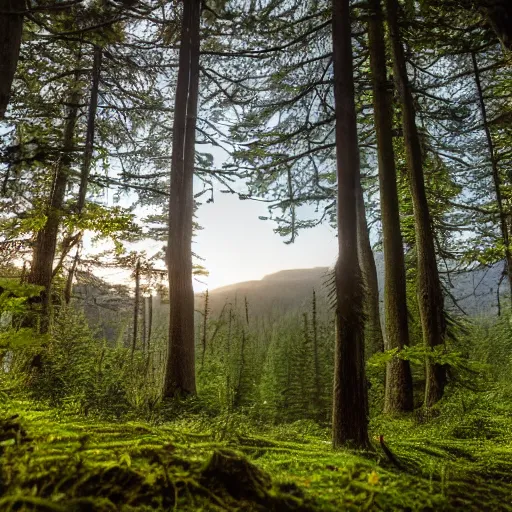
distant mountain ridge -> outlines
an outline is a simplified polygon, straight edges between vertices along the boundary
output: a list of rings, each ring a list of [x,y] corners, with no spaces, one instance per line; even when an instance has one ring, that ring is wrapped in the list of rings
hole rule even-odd
[[[325,282],[328,277],[329,267],[317,267],[307,269],[296,269],[284,270],[265,276],[260,280],[254,280],[232,284],[211,290],[209,294],[210,305],[213,312],[218,312],[227,303],[237,306],[245,303],[246,298],[251,313],[256,315],[269,314],[281,314],[304,307],[311,302],[313,290],[319,294],[319,302],[325,298]],[[203,293],[195,298],[197,298],[201,305]]]
[[[226,305],[240,312],[244,311],[246,299],[250,317],[254,317],[273,320],[287,314],[299,315],[311,309],[313,289],[316,293],[318,314],[322,316],[329,315],[326,283],[329,279],[331,270],[326,266],[304,269],[294,269],[284,270],[265,276],[261,279],[237,283],[214,289],[209,291],[209,305],[214,316],[219,313]],[[122,339],[129,343],[133,316],[133,297],[125,290],[94,278],[81,276],[80,283],[75,286],[73,299],[83,307],[86,317],[99,336],[103,336],[111,341]],[[450,280],[444,279],[445,289],[458,300],[458,308],[447,294],[445,302],[447,308],[456,312],[463,311],[471,316],[496,315],[498,308],[498,284],[503,273],[503,264],[497,264],[491,267],[450,276]],[[160,328],[165,333],[169,312],[169,305],[165,298],[157,294],[153,298],[154,321],[155,331]],[[375,256],[382,302],[382,293],[384,280],[383,255],[378,252]],[[204,306],[204,294],[196,294],[196,308],[198,319]],[[505,294],[507,287],[504,281],[499,294],[502,308],[506,311]]]
[[[232,284],[218,288],[209,291],[210,306],[215,314],[227,303],[240,306],[247,300],[251,312],[256,315],[267,314],[282,314],[290,311],[301,310],[310,306],[313,289],[316,291],[320,306],[325,304],[327,292],[325,284],[329,275],[329,267],[317,267],[305,269],[294,269],[284,270],[264,276],[261,280],[254,280]],[[446,307],[452,310],[463,311],[469,315],[497,314],[498,304],[498,284],[503,271],[503,264],[500,263],[488,268],[453,275],[448,279],[444,279],[445,287],[451,296],[457,299],[458,308],[447,294],[446,299]],[[384,278],[384,263],[382,253],[376,253],[375,258],[382,302]],[[507,286],[501,286],[500,299],[504,294]],[[203,300],[201,293],[197,298],[200,306]]]

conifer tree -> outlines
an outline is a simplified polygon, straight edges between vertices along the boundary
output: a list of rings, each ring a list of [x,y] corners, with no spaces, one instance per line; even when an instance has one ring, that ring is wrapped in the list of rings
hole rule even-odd
[[[169,272],[170,317],[169,326],[169,344],[164,386],[164,396],[169,398],[182,394],[196,394],[194,343],[194,297],[192,285],[192,237],[194,204],[193,183],[195,155],[196,126],[199,86],[199,67],[201,4],[200,0],[185,1],[183,6],[180,53],[174,117],[171,172],[171,184],[169,202],[169,227],[167,261]]]
[[[4,118],[10,96],[12,83],[16,69],[19,56],[23,27],[23,12],[25,9],[25,2],[22,0],[2,0],[0,3],[0,121]]]
[[[408,76],[399,21],[399,4],[397,0],[386,0],[386,12],[395,81],[400,101],[406,158],[415,219],[415,226],[417,261],[417,292],[425,347],[432,350],[444,344],[445,332],[444,301],[439,278],[431,216],[425,189],[424,164],[420,138],[416,122],[416,114],[412,92]],[[446,369],[427,356],[426,373],[425,406],[430,407],[442,398],[446,381]]]
[[[128,238],[136,236],[137,230],[132,222],[133,216],[118,206],[106,207],[86,200],[88,193],[96,194],[109,181],[108,172],[112,160],[120,155],[112,150],[126,148],[136,139],[135,135],[144,131],[144,122],[152,118],[142,110],[155,101],[149,92],[155,69],[141,71],[128,52],[131,26],[117,24],[95,4],[84,9],[79,5],[51,15],[43,12],[26,24],[26,36],[18,72],[32,79],[16,81],[8,122],[16,127],[3,138],[3,194],[16,205],[18,197],[24,196],[24,212],[2,205],[4,235],[8,238],[17,237],[28,243],[32,235],[34,251],[29,281],[44,287],[41,329],[47,330],[50,320],[50,302],[52,281],[69,262],[68,254],[80,243],[83,231],[88,230],[116,239],[117,249],[121,246],[118,236],[123,229]],[[140,158],[140,146],[121,159],[123,170]],[[67,37],[59,34],[71,31],[76,32],[79,37]],[[120,142],[122,131],[129,131],[131,136]],[[136,82],[139,89],[137,94],[129,90]],[[136,57],[144,61],[146,54],[140,51]],[[34,119],[32,123],[25,114],[28,110]],[[104,22],[100,32],[93,27]],[[104,173],[98,173],[98,166],[103,166]],[[69,267],[77,268],[73,260]]]
[[[367,224],[363,190],[360,186],[357,195],[357,235],[358,253],[362,274],[364,286],[364,302],[365,324],[364,332],[365,348],[368,358],[376,353],[384,351],[384,340],[382,331],[380,309],[380,300],[377,271],[373,252],[370,239],[369,229]]]
[[[333,20],[332,24],[333,42],[334,89],[336,123],[338,234],[339,253],[335,271],[336,301],[336,341],[333,404],[333,447],[352,445],[359,448],[364,448],[369,444],[368,433],[368,408],[364,361],[363,320],[362,315],[363,299],[362,284],[357,251],[357,198],[360,185],[360,169],[354,89],[351,32],[351,16],[349,0],[332,0]]]
[[[33,256],[31,271],[28,278],[28,283],[44,286],[44,291],[42,295],[42,310],[40,330],[43,334],[49,330],[51,294],[53,275],[53,268],[62,213],[69,175],[70,174],[71,156],[73,148],[78,112],[78,107],[81,97],[78,81],[71,82],[71,88],[67,102],[69,107],[64,126],[62,144],[62,154],[55,165],[51,188],[51,192],[45,212],[46,220],[43,227],[38,231]]]
[[[384,257],[385,274],[384,295],[386,349],[402,349],[409,344],[406,292],[406,274],[400,223],[396,170],[392,136],[393,130],[393,118],[391,90],[387,78],[387,73],[383,14],[380,0],[372,0],[368,31],[369,35],[370,65],[372,78],[374,115],[378,153]],[[413,409],[412,380],[409,362],[402,359],[394,359],[387,364],[385,401],[384,410],[389,413],[409,411]]]

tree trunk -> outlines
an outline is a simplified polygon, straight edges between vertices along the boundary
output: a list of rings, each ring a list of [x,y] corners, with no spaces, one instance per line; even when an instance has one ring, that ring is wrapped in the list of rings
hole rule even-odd
[[[20,284],[24,284],[25,282],[27,270],[27,263],[28,262],[24,261],[20,278]]]
[[[42,229],[38,232],[33,252],[32,267],[28,279],[29,283],[45,287],[42,296],[42,307],[40,329],[41,333],[47,332],[49,328],[50,318],[51,289],[53,276],[53,268],[61,219],[72,156],[74,133],[77,119],[80,94],[74,90],[69,97],[70,107],[65,123],[63,137],[63,144],[61,154],[56,162],[50,198],[46,214],[47,218],[46,223]]]
[[[102,49],[95,45],[93,53],[93,64],[91,80],[91,87],[87,119],[86,138],[79,190],[76,209],[79,216],[84,208],[94,147],[94,142],[96,118],[102,58]],[[63,265],[66,258],[75,245],[82,241],[83,231],[76,234],[70,234],[66,236],[62,244],[62,249],[59,260],[53,271],[53,277],[58,273]]]
[[[78,249],[73,260],[72,266],[69,271],[64,294],[65,304],[68,305],[70,304],[72,296],[73,285],[73,281],[76,270],[78,264],[79,256],[79,251]]]
[[[363,313],[363,289],[357,250],[357,195],[360,184],[360,168],[354,90],[350,12],[349,0],[333,0],[333,43],[334,91],[336,122],[338,246],[339,253],[335,271],[336,297],[336,337],[333,400],[333,444],[335,448],[347,445],[363,449],[369,444],[367,411],[368,407],[364,360]]]
[[[315,404],[316,409],[315,413],[317,421],[321,420],[325,409],[324,408],[323,394],[321,382],[321,376],[319,352],[318,339],[318,329],[317,308],[316,293],[313,289],[312,302],[312,340],[313,354],[314,376],[314,389],[316,397]]]
[[[4,119],[9,100],[12,84],[16,70],[20,50],[23,27],[23,14],[13,14],[13,13],[25,11],[25,2],[22,0],[0,0],[0,120]]]
[[[377,271],[373,251],[371,245],[367,223],[363,192],[362,187],[359,187],[357,198],[357,230],[358,256],[361,268],[364,286],[364,302],[365,324],[364,330],[365,348],[369,357],[378,352],[383,352],[384,346],[380,314],[380,306]]]
[[[194,205],[193,184],[195,149],[195,137],[199,80],[199,67],[201,0],[189,0],[183,3],[183,17],[177,86],[175,103],[169,216],[168,261],[170,307],[169,332],[169,343],[163,395],[168,398],[179,395],[196,394],[194,343],[194,297],[192,283],[192,238]]]
[[[208,326],[209,308],[209,293],[207,288],[205,295],[205,299],[203,315],[202,343],[201,365],[201,369],[204,365],[204,363],[207,345],[207,330]]]
[[[142,313],[141,318],[142,322],[141,329],[141,334],[142,350],[144,354],[146,352],[147,332],[147,297],[143,296],[142,299]]]
[[[502,241],[505,248],[505,270],[508,281],[509,287],[511,305],[512,307],[512,255],[510,247],[510,242],[509,229],[507,215],[504,208],[502,196],[502,188],[499,170],[492,137],[488,123],[486,107],[480,78],[480,74],[476,54],[472,51],[472,60],[478,97],[482,120],[484,130],[488,147],[493,179],[499,215],[500,227],[502,237]]]
[[[140,272],[141,270],[140,257],[137,261],[135,271],[135,291],[134,302],[133,323],[132,346],[131,354],[132,358],[136,349],[138,337],[139,329],[140,303]]]
[[[246,345],[246,337],[244,328],[242,328],[241,337],[240,357],[238,378],[236,388],[234,394],[233,406],[236,408],[242,404],[243,392],[242,385],[243,387],[243,381],[246,363],[245,353]]]
[[[444,344],[445,332],[444,303],[439,277],[436,258],[433,232],[425,188],[422,151],[416,123],[415,107],[407,73],[406,62],[400,33],[398,16],[399,12],[398,0],[385,0],[395,79],[401,104],[404,139],[409,180],[414,211],[417,257],[417,291],[424,343],[429,350]],[[435,363],[427,356],[426,372],[425,406],[430,407],[442,398],[446,381],[446,370],[444,366]]]
[[[393,112],[391,91],[387,81],[386,55],[381,0],[371,0],[369,27],[370,66],[372,78],[374,114],[378,153],[383,245],[384,249],[385,282],[384,287],[385,327],[385,350],[396,349],[401,350],[409,344],[408,317],[406,295],[406,274],[402,240],[400,226],[399,203],[395,162],[392,136],[393,124]],[[387,364],[384,413],[394,413],[413,410],[413,395],[411,371],[409,361],[395,358]]]
[[[87,128],[85,148],[77,205],[77,211],[80,215],[85,205],[86,196],[91,165],[94,148],[94,142],[95,130],[97,107],[98,103],[99,85],[102,61],[102,49],[98,46],[94,46],[94,56],[90,97],[87,121]]]
[[[147,349],[148,355],[149,357],[151,346],[151,337],[152,333],[153,317],[153,296],[151,292],[150,294],[148,302],[148,311],[147,332]]]

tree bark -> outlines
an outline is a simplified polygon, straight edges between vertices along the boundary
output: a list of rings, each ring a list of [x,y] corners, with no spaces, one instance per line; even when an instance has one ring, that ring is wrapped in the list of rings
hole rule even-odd
[[[94,148],[95,129],[99,90],[99,85],[102,61],[102,50],[100,46],[95,46],[94,51],[91,89],[87,121],[87,128],[85,148],[77,205],[77,211],[80,215],[85,205],[86,196],[91,165]]]
[[[68,305],[70,304],[72,296],[73,285],[73,281],[76,270],[78,264],[79,256],[79,251],[78,249],[73,260],[72,266],[69,271],[64,294],[65,304]]]
[[[360,263],[364,286],[364,302],[365,324],[364,328],[365,350],[369,357],[378,352],[383,352],[384,346],[380,314],[380,306],[377,271],[373,251],[371,245],[366,218],[366,214],[364,202],[363,189],[359,187],[357,199],[357,224],[358,256]]]
[[[149,357],[151,346],[151,337],[152,333],[153,317],[153,296],[151,292],[150,294],[148,302],[148,310],[147,333],[147,345],[146,343],[148,355]]]
[[[363,294],[357,247],[357,196],[360,185],[360,170],[354,90],[351,32],[349,0],[332,0],[333,18],[332,26],[333,36],[334,92],[336,121],[337,187],[337,224],[339,253],[335,271],[336,297],[336,336],[333,399],[333,422],[332,441],[335,448],[348,445],[359,448],[364,448],[369,444],[368,433],[368,404],[364,360],[363,313]]]
[[[141,334],[142,350],[144,354],[146,352],[147,332],[147,297],[143,296],[142,297],[142,311],[141,318],[142,322],[141,329]]]
[[[312,300],[312,338],[313,354],[314,376],[314,388],[316,396],[315,405],[316,410],[315,414],[318,421],[322,419],[322,414],[325,410],[324,405],[321,378],[318,335],[318,327],[317,308],[316,293],[313,289]]]
[[[192,283],[192,238],[194,205],[193,184],[195,149],[195,138],[199,80],[199,67],[201,0],[189,0],[183,3],[183,17],[175,107],[169,213],[168,263],[170,308],[168,357],[164,382],[163,397],[170,398],[179,395],[196,394],[195,374],[194,335],[194,297]]]
[[[25,11],[25,4],[24,0],[0,0],[0,120],[4,119],[10,96],[12,84],[16,70],[19,57],[23,27],[23,15],[14,13]]]
[[[49,328],[51,311],[50,310],[53,269],[60,224],[68,180],[74,142],[74,135],[78,113],[79,94],[75,89],[70,95],[69,101],[70,105],[68,115],[65,121],[63,137],[63,144],[61,154],[56,162],[50,198],[46,213],[47,219],[43,228],[38,232],[33,251],[32,266],[28,279],[29,283],[45,287],[42,296],[42,307],[40,329],[41,333],[47,332]],[[72,87],[77,87],[75,82]]]
[[[401,350],[409,344],[408,318],[406,294],[406,274],[402,238],[401,234],[396,170],[392,136],[393,128],[393,111],[391,90],[387,81],[386,54],[381,0],[371,0],[370,7],[369,34],[370,67],[372,78],[374,116],[378,153],[383,245],[385,274],[384,293],[385,325],[385,350],[396,349]],[[395,358],[387,364],[384,413],[395,413],[413,410],[413,400],[412,377],[409,361]]]
[[[414,212],[417,256],[417,291],[424,343],[427,348],[431,349],[444,344],[445,332],[444,303],[437,265],[432,224],[425,188],[422,151],[416,123],[416,115],[412,93],[407,73],[405,55],[399,27],[399,7],[398,0],[385,0],[396,87],[400,98],[407,167]],[[446,370],[444,366],[435,363],[427,356],[426,372],[425,405],[430,408],[443,396],[446,379]]]
[[[207,330],[208,326],[209,308],[209,293],[207,288],[205,294],[205,298],[203,316],[202,342],[201,369],[204,365],[205,356],[207,347]]]

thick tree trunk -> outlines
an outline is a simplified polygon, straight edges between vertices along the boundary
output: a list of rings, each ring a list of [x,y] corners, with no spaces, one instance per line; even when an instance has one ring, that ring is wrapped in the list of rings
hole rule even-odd
[[[482,119],[483,126],[489,151],[489,156],[491,165],[492,175],[499,215],[500,227],[502,237],[502,241],[505,248],[505,270],[508,281],[509,287],[511,305],[512,307],[512,255],[510,247],[509,224],[503,203],[502,192],[502,187],[497,158],[495,154],[494,144],[490,130],[487,117],[487,113],[476,54],[472,51],[472,60],[479,103]]]
[[[8,104],[12,85],[18,61],[20,49],[23,27],[23,14],[12,14],[21,12],[25,10],[25,4],[24,0],[0,0],[0,121],[4,118]]]
[[[337,304],[336,311],[336,337],[333,400],[333,447],[350,446],[364,448],[369,444],[368,433],[368,407],[364,360],[363,314],[363,287],[358,258],[357,245],[357,196],[360,185],[360,171],[354,89],[351,32],[349,0],[333,0],[333,43],[334,89],[336,120],[337,179],[338,184],[337,199],[338,237],[339,252],[335,276]]]
[[[364,330],[365,348],[368,358],[378,352],[383,352],[384,346],[380,314],[380,306],[377,271],[373,251],[371,245],[367,223],[363,192],[362,187],[359,187],[357,202],[357,222],[358,254],[364,285],[364,302],[365,324]]]
[[[199,81],[199,67],[201,0],[189,0],[183,3],[183,17],[177,88],[176,93],[173,134],[173,146],[169,214],[168,261],[170,303],[169,344],[163,396],[169,398],[179,395],[196,394],[194,342],[194,297],[192,283],[192,238],[194,205],[193,186],[196,123]]]
[[[42,229],[38,232],[33,251],[32,266],[28,279],[29,283],[43,286],[40,331],[44,333],[49,330],[50,316],[51,291],[53,275],[53,268],[62,213],[68,180],[74,142],[74,135],[78,112],[79,93],[75,91],[70,94],[70,107],[65,123],[63,137],[63,144],[61,154],[56,162],[50,198],[46,214],[47,218],[46,223]]]
[[[444,344],[445,333],[444,302],[440,283],[435,251],[434,238],[424,182],[423,157],[416,121],[415,107],[407,73],[406,63],[399,26],[399,7],[398,0],[385,0],[395,79],[401,103],[403,129],[409,180],[414,211],[417,257],[417,292],[424,342],[426,347],[431,349]],[[435,363],[428,357],[426,363],[426,376],[425,405],[430,408],[443,396],[446,380],[446,369],[441,365]]]
[[[406,296],[406,274],[400,223],[396,170],[392,136],[393,122],[392,94],[387,79],[386,54],[381,0],[371,0],[370,8],[369,33],[370,67],[372,76],[374,117],[378,151],[380,192],[385,274],[384,293],[385,323],[385,350],[396,349],[400,350],[409,344],[408,318]],[[409,361],[394,358],[387,364],[384,412],[389,413],[409,411],[413,409],[413,396],[411,371]]]

